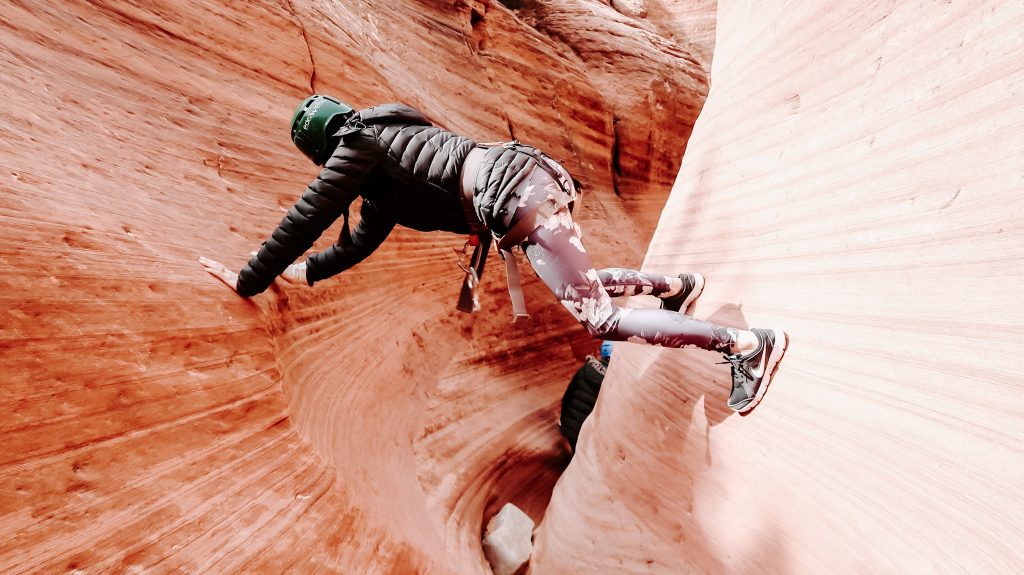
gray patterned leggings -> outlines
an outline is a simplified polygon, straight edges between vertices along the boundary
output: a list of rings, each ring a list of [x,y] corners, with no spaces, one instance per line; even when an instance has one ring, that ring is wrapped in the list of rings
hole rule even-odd
[[[549,218],[521,244],[527,258],[541,279],[576,319],[594,336],[608,340],[637,342],[676,348],[691,346],[729,354],[736,337],[736,330],[712,324],[670,310],[620,308],[614,304],[611,297],[627,295],[658,295],[670,292],[672,277],[619,268],[596,270],[581,242],[581,231],[568,209],[562,209]],[[517,203],[521,214],[553,194],[563,194],[562,190],[546,170],[534,168],[532,173],[519,184],[512,196],[522,199]],[[561,181],[575,199],[575,190],[569,177]],[[514,213],[510,223],[514,223],[519,213]]]

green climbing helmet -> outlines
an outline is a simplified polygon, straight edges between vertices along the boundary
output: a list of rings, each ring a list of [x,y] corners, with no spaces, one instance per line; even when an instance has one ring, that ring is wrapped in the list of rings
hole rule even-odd
[[[291,139],[299,150],[319,166],[324,164],[333,152],[336,145],[328,135],[329,130],[337,130],[341,123],[354,112],[353,108],[332,97],[323,95],[314,95],[305,99],[296,110],[291,121]]]

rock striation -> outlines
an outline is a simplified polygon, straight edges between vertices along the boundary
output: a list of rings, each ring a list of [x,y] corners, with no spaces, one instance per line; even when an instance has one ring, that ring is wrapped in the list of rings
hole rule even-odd
[[[1006,2],[786,4],[719,1],[711,92],[690,138],[682,168],[644,261],[649,270],[697,269],[709,279],[694,314],[728,324],[787,329],[792,344],[764,401],[746,418],[725,411],[729,375],[712,354],[619,345],[592,420],[584,427],[574,460],[557,485],[535,540],[534,573],[1017,573],[1024,567],[1021,486],[1024,478],[1024,421],[1017,406],[1024,398],[1024,383],[1014,359],[1024,339],[1020,266],[1024,258],[1024,6]]]
[[[1013,356],[1024,339],[1019,266],[1024,259],[1024,7],[1015,2],[769,3],[643,0],[259,1],[70,1],[0,5],[0,287],[0,573],[489,573],[481,546],[487,520],[510,502],[537,523],[530,573],[1018,573],[1024,566],[1020,484],[1024,483],[1024,387]],[[195,263],[202,254],[240,267],[316,172],[286,139],[293,105],[312,91],[334,93],[359,106],[400,99],[444,126],[488,140],[520,138],[560,158],[588,187],[580,215],[587,245],[599,266],[618,264],[674,273],[699,269],[710,282],[694,314],[723,324],[784,327],[793,343],[764,402],[746,418],[725,410],[729,373],[709,354],[620,344],[571,464],[556,432],[557,402],[570,375],[595,344],[527,272],[531,321],[512,326],[499,268],[484,274],[483,313],[473,318],[454,312],[460,277],[451,255],[461,238],[399,230],[364,264],[312,289],[281,285],[250,301],[235,297]]]
[[[316,172],[287,140],[287,122],[296,103],[312,91],[332,92],[359,106],[398,100],[418,107],[439,124],[489,141],[516,138],[539,145],[568,166],[589,188],[580,216],[597,263],[639,265],[659,206],[641,208],[615,196],[617,139],[614,128],[617,106],[656,115],[656,106],[607,97],[590,67],[565,46],[580,39],[551,37],[497,2],[154,1],[146,2],[61,2],[0,5],[0,79],[5,97],[0,107],[0,274],[4,303],[0,313],[0,402],[6,415],[0,426],[0,573],[192,572],[487,573],[480,543],[485,521],[510,501],[538,522],[567,459],[556,432],[556,402],[578,359],[595,346],[531,275],[526,287],[534,319],[512,327],[498,266],[485,274],[484,312],[474,319],[454,312],[460,277],[450,250],[463,240],[444,234],[395,233],[380,252],[350,273],[312,289],[281,286],[249,302],[236,297],[203,272],[195,260],[203,254],[240,267]],[[641,85],[654,73],[677,88],[681,123],[691,126],[707,90],[703,74],[670,43],[650,34],[626,41],[652,63],[635,75]],[[687,131],[663,135],[648,122],[636,139],[667,137],[662,174],[676,171]]]

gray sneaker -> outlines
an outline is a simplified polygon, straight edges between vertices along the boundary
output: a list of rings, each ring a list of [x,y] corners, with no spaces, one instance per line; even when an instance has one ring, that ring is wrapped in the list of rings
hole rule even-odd
[[[704,288],[705,280],[703,276],[697,272],[693,274],[682,274],[678,276],[682,281],[683,284],[681,290],[675,295],[661,299],[661,308],[684,313],[690,304],[698,298]]]
[[[761,400],[769,384],[774,371],[786,350],[788,336],[781,330],[753,328],[751,331],[758,337],[760,343],[757,349],[747,355],[725,355],[727,363],[731,363],[732,379],[732,392],[728,402],[729,407],[738,412],[746,412],[754,408]]]

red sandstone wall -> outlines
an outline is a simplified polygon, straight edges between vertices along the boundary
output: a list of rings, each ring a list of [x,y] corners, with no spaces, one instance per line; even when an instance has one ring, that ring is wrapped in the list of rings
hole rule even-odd
[[[6,4],[1,8],[0,269],[0,404],[0,572],[191,572],[486,573],[478,543],[481,521],[509,499],[541,520],[532,573],[708,573],[935,572],[1014,573],[1021,571],[1022,382],[1013,362],[1021,334],[1022,162],[1024,14],[1015,2],[770,5],[723,2],[713,26],[714,4],[622,1],[617,6],[537,3],[526,13],[480,2],[323,2]],[[233,297],[195,264],[201,254],[240,265],[314,173],[286,141],[283,128],[296,101],[312,89],[333,91],[360,105],[401,98],[448,126],[489,138],[520,137],[556,153],[591,186],[581,217],[598,264],[640,264],[658,190],[645,195],[641,175],[614,173],[614,148],[638,170],[648,141],[688,153],[643,265],[652,270],[700,269],[710,280],[695,314],[724,323],[785,327],[794,343],[766,400],[747,418],[725,411],[727,373],[710,354],[621,345],[599,405],[567,473],[554,429],[554,402],[589,341],[531,280],[532,323],[508,328],[500,270],[488,270],[484,320],[453,315],[458,278],[447,258],[450,236],[400,233],[366,264],[316,289],[281,288],[250,303]],[[602,50],[585,40],[623,31],[623,5],[643,5],[648,17],[618,48]],[[628,92],[679,64],[677,100],[657,91],[646,109]],[[709,63],[714,34],[713,89],[690,141],[661,139],[688,132],[703,92],[701,74],[683,62]],[[651,113],[650,137],[616,138],[614,117]],[[552,22],[572,22],[584,35],[553,34]],[[665,178],[665,162],[646,177]],[[640,75],[622,83],[613,71]]]
[[[9,3],[0,8],[0,76],[5,100],[0,105],[0,279],[4,304],[0,312],[0,404],[0,573],[194,572],[485,573],[478,537],[485,517],[510,499],[539,520],[565,460],[554,425],[554,406],[577,360],[594,346],[532,277],[527,283],[534,320],[512,328],[498,267],[485,275],[484,313],[474,320],[453,312],[460,277],[449,254],[458,237],[397,232],[382,251],[348,274],[312,289],[278,288],[249,302],[236,297],[203,272],[195,260],[203,254],[239,267],[316,172],[287,142],[287,121],[298,100],[312,90],[333,92],[359,106],[399,99],[418,107],[437,122],[487,140],[514,137],[541,145],[589,184],[581,216],[597,263],[639,265],[655,214],[615,197],[612,159],[617,145],[630,157],[632,144],[615,144],[616,106],[654,115],[677,105],[682,131],[639,130],[635,136],[665,143],[658,170],[673,173],[706,87],[702,74],[670,44],[651,35],[629,42],[651,64],[635,73],[636,85],[667,80],[678,96],[649,107],[623,96],[607,101],[598,77],[564,43],[531,27],[496,2],[285,2],[130,2]],[[595,39],[611,9],[597,3],[589,26]]]
[[[712,87],[687,149],[682,168],[644,263],[653,270],[695,269],[707,274],[709,284],[694,313],[728,324],[785,328],[792,345],[764,402],[746,418],[725,411],[727,373],[710,354],[620,345],[594,417],[581,434],[579,452],[559,482],[537,539],[533,573],[1019,573],[1024,568],[1022,502],[1024,478],[1024,381],[1017,366],[1024,341],[1021,274],[1024,246],[1024,12],[1019,2],[800,3],[781,5],[720,1]]]

